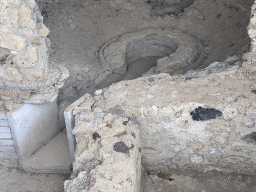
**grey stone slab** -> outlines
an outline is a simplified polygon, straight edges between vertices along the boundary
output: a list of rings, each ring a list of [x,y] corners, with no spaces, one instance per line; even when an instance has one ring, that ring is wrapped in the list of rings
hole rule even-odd
[[[9,126],[8,120],[6,119],[2,120],[4,119],[0,119],[0,126]]]
[[[10,133],[10,127],[6,126],[1,127],[0,125],[0,133]]]
[[[5,152],[12,153],[16,153],[16,151],[15,146],[0,146],[0,152]]]
[[[9,140],[5,140],[1,139],[0,142],[0,146],[14,146],[14,141],[10,139]]]
[[[0,133],[0,139],[12,139],[12,137],[11,133]]]
[[[62,132],[58,134],[53,138],[44,146],[40,149],[27,160],[23,162],[23,166],[24,170],[29,172],[48,173],[70,173],[71,164],[72,162],[70,157],[69,150],[67,135]]]
[[[11,159],[1,158],[0,156],[0,164],[5,166],[8,167],[19,167],[19,164],[18,159]]]
[[[44,145],[55,135],[59,132],[61,128],[58,116],[57,102],[56,99],[53,103],[35,104],[25,104],[17,110],[10,111],[7,113],[8,121],[10,122],[10,126],[12,134],[19,158],[24,160],[29,158],[33,154]]]
[[[17,155],[14,153],[4,152],[0,152],[0,158],[13,159],[18,159]]]
[[[75,126],[75,119],[73,113],[73,109],[76,107],[86,99],[86,96],[83,96],[73,103],[68,107],[66,109],[64,112],[65,121],[67,133],[69,144],[70,155],[72,162],[75,160],[74,156],[75,150],[75,146],[76,144],[74,134],[73,136],[72,131]]]
[[[6,113],[8,112],[5,110],[4,111],[0,111],[0,120],[7,119]]]

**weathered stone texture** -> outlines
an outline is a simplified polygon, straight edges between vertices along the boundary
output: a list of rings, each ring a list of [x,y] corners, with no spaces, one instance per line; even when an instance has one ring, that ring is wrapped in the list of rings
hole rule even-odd
[[[141,150],[139,139],[139,132],[136,125],[124,117],[119,117],[110,113],[105,113],[100,110],[102,109],[95,109],[91,112],[91,107],[94,102],[92,97],[87,97],[84,103],[74,109],[74,113],[76,113],[76,126],[73,131],[77,142],[77,148],[75,153],[76,161],[75,171],[72,180],[65,181],[65,191],[70,192],[83,190],[86,191],[106,191],[131,192],[129,191],[140,192],[140,187],[141,172],[140,161]],[[83,107],[89,107],[86,109]]]
[[[254,4],[251,8],[251,17],[250,22],[247,28],[249,37],[251,38],[251,48],[250,52],[243,55],[243,59],[246,61],[242,64],[244,65],[242,66],[251,71],[255,71],[256,69],[256,13],[256,4]]]
[[[19,55],[15,56],[13,60],[18,66],[18,67],[23,68],[27,68],[34,67],[36,65],[37,57],[37,48],[32,46],[28,46],[26,50],[24,55],[23,56]]]
[[[26,37],[19,35],[11,35],[0,31],[0,47],[11,50],[12,51],[19,51],[25,47],[26,43]]]
[[[31,13],[30,8],[24,5],[23,4],[20,8],[19,13],[19,23],[21,27],[26,27],[30,30],[32,30],[36,27],[36,23],[31,19]]]
[[[43,23],[43,19],[36,4],[35,0],[3,0],[0,4],[0,89],[5,89],[9,91],[19,91],[41,92],[45,93],[52,89],[59,89],[63,83],[64,79],[61,75],[62,73],[59,67],[52,62],[49,62],[48,55],[50,46],[50,42],[46,37],[49,33],[49,31]],[[58,75],[51,75],[57,71]],[[59,78],[63,79],[58,83]],[[55,88],[54,85],[57,83],[58,84]]]
[[[135,124],[139,125],[140,133],[140,138],[142,145],[142,165],[152,171],[164,171],[174,169],[184,170],[189,169],[200,171],[210,171],[214,170],[226,172],[247,173],[255,174],[255,168],[256,154],[253,133],[256,132],[255,122],[256,114],[256,106],[254,101],[256,96],[252,91],[255,87],[253,73],[248,73],[245,69],[238,66],[229,66],[228,63],[219,63],[217,62],[204,69],[196,72],[192,78],[186,79],[188,74],[182,75],[170,76],[166,74],[161,74],[149,77],[145,77],[130,81],[123,81],[104,89],[102,94],[98,94],[93,98],[97,101],[93,104],[93,112],[100,109],[105,113],[115,114],[119,117],[126,117]],[[216,109],[218,115],[210,115],[211,118],[193,119],[191,112],[199,107]],[[93,121],[99,122],[102,117],[95,117],[95,113],[90,113],[80,112],[84,115],[77,115],[77,123],[84,119],[97,118]],[[83,126],[76,126],[74,134],[84,129]],[[77,152],[86,144],[78,142],[77,147]],[[87,122],[83,125],[90,130],[92,126],[92,123]],[[211,113],[216,110],[204,110]],[[83,107],[88,107],[84,101]]]

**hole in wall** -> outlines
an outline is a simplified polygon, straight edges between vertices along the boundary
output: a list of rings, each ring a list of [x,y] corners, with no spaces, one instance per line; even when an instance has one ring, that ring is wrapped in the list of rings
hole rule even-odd
[[[141,76],[152,68],[157,66],[157,60],[161,58],[165,57],[176,51],[178,47],[177,44],[170,39],[171,38],[154,36],[152,37],[147,37],[143,39],[130,43],[127,47],[126,54],[126,58],[127,72],[125,76],[122,80],[129,80],[137,78]]]
[[[132,33],[130,34],[133,36],[131,39],[124,37],[118,40],[119,42],[114,41],[110,43],[107,47],[101,50],[104,57],[103,59],[104,65],[110,65],[111,70],[112,74],[106,77],[97,87],[98,89],[102,88],[107,87],[113,83],[123,80],[131,80],[140,77],[151,69],[157,66],[157,61],[161,58],[167,57],[176,51],[178,47],[177,42],[167,36],[160,36],[156,33],[152,33],[148,35],[146,30],[140,33],[145,33],[145,37],[139,38],[137,40],[137,35]],[[115,49],[119,46],[125,46],[125,49],[119,50],[118,54]],[[115,61],[117,66],[112,66],[112,61]]]
[[[194,69],[198,67],[203,63],[205,56],[204,47],[198,39],[188,34],[178,30],[173,30],[169,28],[164,29],[160,28],[154,29],[147,29],[121,35],[103,45],[99,51],[99,56],[103,65],[108,69],[108,73],[97,86],[98,89],[103,88],[122,80],[131,80],[142,76],[145,74],[156,74],[164,72],[172,74],[177,73],[184,73],[192,68]]]

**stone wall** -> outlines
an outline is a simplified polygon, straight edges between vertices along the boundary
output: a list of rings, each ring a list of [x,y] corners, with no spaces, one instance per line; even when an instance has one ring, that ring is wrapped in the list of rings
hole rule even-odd
[[[18,166],[22,167],[23,162],[33,154],[61,129],[58,116],[57,101],[58,90],[64,85],[64,80],[68,77],[69,73],[64,66],[55,64],[49,60],[50,42],[47,37],[50,31],[43,23],[43,19],[36,3],[35,0],[1,0],[0,5],[0,112],[1,116],[0,125],[0,164],[8,166]]]
[[[68,75],[67,71],[63,70],[64,68],[49,61],[48,56],[50,48],[50,42],[47,38],[49,31],[43,23],[43,19],[37,6],[35,0],[3,0],[0,4],[0,82],[0,109],[4,109],[11,110],[17,104],[21,104],[23,100],[28,99],[32,93],[51,93],[63,86],[63,81]]]
[[[75,170],[71,179],[65,182],[65,191],[69,192],[82,191],[104,191],[129,192],[131,191],[136,192],[140,192],[141,168],[141,150],[138,127],[126,118],[117,116],[110,113],[105,113],[98,109],[91,110],[90,108],[96,100],[93,97],[86,95],[85,101],[75,108],[73,112],[76,116],[76,122],[75,127],[72,132],[76,137],[77,146],[75,154],[76,161],[75,163],[74,170]]]
[[[130,81],[125,81],[115,84],[104,90],[101,95],[95,96],[93,105],[89,102],[82,104],[85,108],[100,109],[105,113],[110,113],[118,116],[127,118],[139,127],[140,131],[140,137],[142,148],[142,165],[147,169],[151,171],[169,171],[172,169],[184,170],[189,169],[200,171],[215,171],[255,174],[256,151],[255,150],[255,134],[256,130],[255,123],[256,105],[254,101],[256,96],[253,90],[255,78],[254,75],[242,68],[227,61],[223,63],[214,63],[202,70],[198,71],[190,71],[183,75],[170,76],[167,74],[145,77]],[[94,121],[100,121],[101,116]],[[76,129],[86,129],[81,127],[74,128]],[[86,113],[84,118],[88,118]],[[80,143],[76,145],[79,147]]]
[[[251,39],[251,45],[250,52],[247,53],[243,55],[243,59],[246,61],[243,63],[243,67],[247,68],[248,70],[252,72],[256,71],[256,3],[252,6],[251,11],[251,17],[250,22],[247,28],[248,30],[248,34]]]
[[[93,137],[94,125],[89,119],[94,119],[93,122],[103,122],[102,127],[112,128],[112,123],[102,121],[103,117],[107,114],[116,118],[125,118],[140,129],[142,164],[147,171],[157,172],[162,171],[167,173],[174,169],[181,170],[194,170],[202,172],[215,171],[234,173],[255,174],[256,154],[255,146],[256,142],[256,129],[255,125],[256,113],[255,59],[254,41],[255,33],[254,25],[256,21],[254,17],[255,4],[252,8],[251,22],[248,27],[248,32],[252,40],[250,52],[243,55],[243,68],[235,57],[228,58],[225,62],[216,62],[201,70],[190,70],[182,75],[174,75],[162,74],[144,77],[130,81],[122,81],[102,90],[96,90],[94,97],[83,97],[78,107],[73,106],[73,114],[77,120],[75,128],[70,124],[77,141],[76,160],[80,163],[79,167],[90,167],[82,161],[88,158],[78,154],[81,148],[85,149],[84,153],[96,154],[89,150],[84,148],[90,142],[82,143],[81,136],[88,132],[87,137]],[[73,181],[87,187],[87,183],[83,183],[74,175]],[[122,131],[119,135],[123,136]]]

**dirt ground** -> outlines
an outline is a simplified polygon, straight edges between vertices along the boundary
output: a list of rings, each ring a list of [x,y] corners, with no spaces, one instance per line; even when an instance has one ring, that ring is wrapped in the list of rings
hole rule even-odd
[[[0,192],[60,192],[64,191],[64,182],[68,177],[68,175],[52,174],[37,174],[27,173],[14,168],[8,168],[1,166],[0,167]]]
[[[142,183],[141,192],[256,192],[256,176],[245,175],[227,174],[214,173],[210,174],[201,174],[190,172],[183,173],[179,172],[174,172],[170,174],[163,173],[153,174],[144,171],[142,178]],[[34,174],[28,173],[12,168],[8,168],[1,166],[0,169],[0,192],[64,192],[64,181],[68,179],[69,175],[51,174]]]
[[[157,174],[151,174],[145,173],[142,179],[142,192],[256,192],[256,176],[245,175],[227,174],[215,173],[207,174],[188,172],[184,173],[180,172],[174,172],[170,174],[162,173],[161,172]]]

